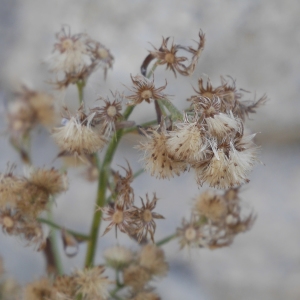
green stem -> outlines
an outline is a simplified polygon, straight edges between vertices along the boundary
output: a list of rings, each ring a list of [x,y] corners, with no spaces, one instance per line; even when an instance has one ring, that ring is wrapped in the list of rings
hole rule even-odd
[[[143,168],[133,174],[133,178],[135,179],[136,178],[140,175],[144,173],[145,170]]]
[[[156,246],[160,247],[161,246],[167,243],[178,236],[177,235],[176,233],[173,234],[168,236],[157,242],[156,241]]]
[[[57,242],[56,234],[56,230],[53,230],[50,234],[50,243],[55,262],[55,264],[57,272],[59,275],[63,275],[64,274],[63,265],[58,247]],[[52,207],[54,202],[52,201],[50,202],[49,203],[49,209],[47,213],[48,220],[51,222],[53,220]]]
[[[146,77],[147,78],[149,79],[152,75],[159,64],[159,61],[156,61],[154,65],[152,67],[148,73]]]
[[[171,114],[172,119],[175,120],[181,120],[183,119],[183,115],[169,100],[165,99],[162,99],[158,101],[161,102],[168,110]]]
[[[108,184],[108,177],[110,170],[110,166],[118,145],[123,135],[123,129],[119,129],[116,133],[115,138],[111,139],[101,166],[99,174],[98,187],[96,205],[98,207],[102,207],[105,205],[106,195],[106,191]],[[98,235],[100,227],[101,222],[102,214],[101,210],[97,210],[94,215],[90,231],[90,239],[88,245],[85,262],[85,267],[92,267],[93,265],[96,249],[98,239]],[[127,120],[134,108],[134,106],[128,106],[123,115],[124,119]]]
[[[85,81],[81,80],[76,83],[78,91],[79,101],[80,106],[82,103],[84,106],[84,93]]]
[[[157,124],[157,120],[151,120],[153,121],[146,122],[140,125],[138,126],[140,127],[144,127],[142,128]],[[129,127],[131,128],[124,129],[123,134],[127,134],[138,130],[139,129],[135,126],[133,127]]]
[[[49,239],[50,237],[51,244],[51,248],[54,256],[56,269],[58,274],[59,275],[63,275],[64,273],[62,261],[60,255],[58,248],[56,236],[56,230],[53,230],[50,234]]]
[[[42,218],[38,218],[37,220],[41,223],[42,223],[46,224],[55,229],[61,230],[64,228],[51,220]],[[72,230],[66,229],[66,231],[72,235],[77,239],[81,241],[84,240],[89,240],[89,236]]]

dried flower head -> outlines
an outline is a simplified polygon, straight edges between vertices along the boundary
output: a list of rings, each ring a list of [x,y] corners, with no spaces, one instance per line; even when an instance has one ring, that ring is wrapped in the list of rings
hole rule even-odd
[[[255,101],[240,101],[244,93],[240,92],[245,90],[237,90],[235,82],[232,78],[228,76],[231,80],[231,84],[223,77],[221,77],[221,86],[214,88],[208,78],[206,86],[205,88],[201,77],[198,81],[199,91],[195,90],[198,95],[192,96],[187,101],[191,101],[193,108],[197,111],[201,110],[201,105],[203,109],[203,97],[211,100],[218,99],[218,109],[213,113],[233,114],[235,118],[245,121],[246,116],[250,113],[255,113],[257,108],[264,104],[268,100],[265,94],[259,100]]]
[[[62,173],[52,168],[48,170],[44,168],[31,168],[27,176],[28,182],[29,182],[39,188],[44,190],[48,195],[56,195],[60,193],[65,192],[68,188],[68,182],[66,173]]]
[[[129,267],[125,268],[123,274],[124,284],[131,287],[134,291],[138,291],[142,290],[147,283],[151,280],[151,274],[144,268],[138,265],[130,265]]]
[[[83,113],[83,108],[82,105],[74,116],[65,107],[66,114],[63,119],[64,123],[63,126],[53,129],[52,137],[61,149],[63,154],[68,154],[82,156],[94,153],[100,150],[105,146],[107,142],[107,137],[103,134],[105,134],[104,129],[101,125],[96,125],[93,123],[95,112],[91,112],[88,114]]]
[[[167,84],[167,81],[164,86],[157,88],[155,88],[154,81],[154,77],[152,81],[152,82],[144,76],[139,75],[132,77],[131,78],[134,85],[134,86],[133,90],[129,90],[135,93],[134,94],[126,97],[130,101],[126,104],[131,105],[136,105],[140,103],[145,100],[146,102],[150,103],[150,101],[155,100],[166,99],[167,95],[163,94],[162,91],[166,88]]]
[[[190,98],[187,100],[192,102],[192,105],[197,107],[199,102],[203,101],[200,99],[204,98],[207,98],[212,100],[215,98],[220,98],[223,94],[223,86],[215,88],[214,89],[212,85],[210,79],[208,79],[206,83],[206,87],[204,86],[204,82],[202,78],[199,78],[198,80],[198,84],[199,90],[196,90],[194,87],[194,90],[198,95],[190,97]]]
[[[153,244],[147,244],[146,246],[142,247],[142,248],[139,254],[139,260],[138,258],[139,265],[146,269],[152,277],[153,276],[158,276],[162,277],[166,275],[168,271],[168,265],[166,261],[165,262],[165,257],[164,253],[162,249]]]
[[[232,187],[237,186],[249,181],[247,177],[257,160],[257,153],[258,147],[253,143],[252,139],[254,138],[255,134],[247,136],[243,135],[243,127],[241,127],[240,131],[236,132],[234,137],[229,137],[228,139],[224,140],[219,143],[215,140],[211,140],[210,142],[212,153],[209,159],[194,165],[196,172],[197,180],[200,185],[204,182],[207,182],[211,187],[215,187],[225,189]]]
[[[52,284],[48,278],[42,278],[38,280],[33,282],[26,285],[24,295],[24,300],[45,300],[56,299],[53,296],[52,288]]]
[[[29,245],[34,245],[38,251],[42,250],[44,248],[48,232],[45,231],[45,228],[42,227],[40,223],[30,216],[29,217],[23,214],[23,212],[19,210],[14,210],[7,209],[3,210],[0,210],[0,223],[2,227],[3,232],[8,233],[6,234],[18,236],[21,240],[26,242],[26,245],[31,246]]]
[[[114,176],[116,184],[115,186],[114,193],[119,196],[118,197],[118,201],[127,208],[131,207],[133,205],[134,199],[134,191],[131,185],[134,179],[132,170],[127,160],[128,169],[125,168],[121,166],[122,169],[126,172],[125,176],[123,176],[118,172],[120,171],[114,172]]]
[[[49,57],[48,61],[50,66],[50,70],[56,73],[60,78],[55,81],[58,88],[66,87],[70,84],[81,81],[85,82],[92,72],[93,73],[99,67],[103,67],[106,77],[107,69],[112,67],[113,61],[113,57],[110,52],[105,46],[89,37],[87,34],[83,33],[75,34],[71,34],[71,29],[67,26],[63,26],[60,32],[55,35],[58,41],[54,46],[53,54]]]
[[[137,233],[138,242],[139,242],[144,238],[146,238],[149,232],[152,242],[154,242],[154,236],[156,228],[155,218],[156,219],[163,219],[165,218],[161,215],[157,213],[153,212],[153,210],[156,206],[157,201],[158,199],[154,193],[153,198],[150,203],[150,200],[147,193],[146,196],[146,205],[144,202],[142,198],[141,199],[142,203],[142,207],[141,208],[137,208],[136,216],[137,222],[137,228],[136,235]]]
[[[100,107],[96,107],[90,110],[91,112],[95,112],[94,120],[94,124],[102,124],[102,125],[105,129],[106,135],[110,135],[111,132],[116,130],[116,121],[122,117],[121,111],[122,109],[122,103],[121,105],[122,97],[122,96],[116,94],[112,94],[115,99],[112,103],[108,100],[100,98],[99,100],[104,100],[105,104],[104,106]],[[119,100],[116,98],[120,97],[121,99]]]
[[[65,73],[77,73],[81,71],[85,66],[91,63],[87,47],[88,36],[82,33],[78,34],[72,35],[69,26],[63,26],[60,32],[56,33],[56,37],[58,41],[54,46],[54,50],[53,54],[50,58],[51,70],[57,72],[61,71]]]
[[[150,51],[150,54],[158,60],[157,64],[162,65],[166,65],[166,69],[168,70],[169,69],[173,71],[175,77],[177,77],[176,72],[176,71],[180,73],[180,74],[185,72],[185,65],[183,64],[187,59],[187,57],[179,57],[176,55],[179,49],[178,46],[173,43],[172,44],[170,49],[168,49],[168,42],[170,38],[170,37],[166,38],[163,38],[162,44],[159,49],[158,49],[154,47],[154,51]]]
[[[156,130],[151,129],[145,134],[148,141],[141,142],[139,146],[135,147],[145,151],[143,159],[145,163],[145,169],[153,176],[164,179],[174,177],[174,175],[179,175],[187,169],[187,163],[174,160],[171,156],[168,151],[167,140],[167,133],[163,125]]]
[[[194,214],[193,213],[190,221],[187,221],[183,218],[182,223],[181,227],[177,228],[176,232],[177,236],[179,239],[180,249],[182,249],[186,247],[199,247],[202,236],[201,229],[201,224]]]
[[[121,232],[125,233],[130,234],[135,226],[135,224],[132,215],[133,217],[132,208],[126,209],[125,206],[120,204],[116,201],[113,207],[112,206],[100,207],[97,209],[102,211],[108,217],[103,217],[104,222],[105,221],[110,221],[110,223],[105,230],[103,234],[104,235],[109,231],[115,226],[116,236],[117,234],[117,227]]]
[[[17,202],[20,200],[26,184],[26,181],[22,178],[14,175],[13,173],[14,165],[8,167],[7,171],[3,174],[0,174],[0,209],[4,209],[5,207],[9,207],[13,208],[15,207]]]
[[[213,192],[208,190],[197,197],[195,203],[195,208],[196,212],[200,215],[204,215],[207,218],[213,221],[217,222],[224,219],[226,216],[228,211],[227,204],[224,198],[224,197]]]
[[[74,275],[66,276],[68,275],[64,275],[60,276],[57,276],[54,281],[52,291],[53,289],[53,298],[59,300],[64,300],[75,299],[77,290],[77,286],[75,281],[74,279]]]
[[[133,260],[134,255],[133,252],[125,247],[119,246],[114,246],[104,251],[104,257],[107,265],[115,269],[120,270],[121,270],[128,266]]]
[[[154,51],[149,51],[151,56],[157,59],[156,64],[161,65],[166,65],[166,69],[170,69],[174,74],[175,78],[177,76],[176,72],[184,76],[192,75],[201,53],[204,47],[205,41],[205,36],[200,29],[199,36],[198,48],[189,47],[178,45],[173,42],[170,49],[168,47],[168,42],[170,38],[163,38],[162,44],[160,48],[158,49],[154,47]],[[184,56],[177,56],[177,51],[182,50],[192,55],[190,60]],[[184,64],[187,60],[188,64]]]
[[[106,78],[108,69],[112,68],[114,62],[114,58],[109,49],[99,42],[95,41],[96,40],[89,39],[88,44],[88,49],[94,65],[96,65],[95,68],[100,67],[104,69],[104,77]]]
[[[204,97],[200,96],[194,97],[193,102],[193,107],[196,113],[201,115],[202,122],[203,126],[207,129],[208,133],[215,138],[224,139],[224,135],[225,136],[239,130],[241,121],[233,115],[231,111],[227,112],[229,113],[222,112],[222,99],[213,95],[212,97]]]
[[[106,269],[102,266],[97,266],[92,268],[86,268],[82,270],[76,270],[74,273],[74,282],[76,286],[76,295],[82,295],[84,299],[100,299],[104,300],[108,298],[109,294],[108,289],[109,285],[112,283],[107,277],[101,276]]]
[[[168,131],[168,138],[166,142],[168,151],[173,158],[178,161],[184,161],[190,163],[201,160],[205,157],[208,144],[205,135],[205,131],[203,126],[198,123],[198,118],[195,118],[195,120],[190,121],[187,115],[185,113],[184,121],[175,124],[177,128],[173,131]]]
[[[11,136],[14,140],[21,138],[25,135],[28,134],[31,129],[38,124],[41,124],[47,127],[54,125],[57,117],[56,114],[56,110],[54,104],[54,98],[50,95],[45,93],[32,90],[25,86],[22,86],[21,91],[17,93],[17,98],[9,104],[7,113],[8,131]]]
[[[56,195],[67,190],[68,184],[66,174],[62,174],[58,171],[53,168],[49,170],[43,169],[41,168],[37,169],[31,168],[26,177],[24,177],[25,182],[23,192],[19,197],[21,199],[17,202],[16,207],[18,209],[28,216],[37,217],[41,211],[46,210],[47,205],[49,201],[49,197]]]

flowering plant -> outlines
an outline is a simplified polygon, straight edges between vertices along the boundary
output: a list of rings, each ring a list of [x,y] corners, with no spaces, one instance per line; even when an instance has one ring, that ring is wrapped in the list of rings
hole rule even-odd
[[[114,57],[106,47],[86,34],[72,34],[69,27],[64,26],[56,36],[57,40],[48,62],[56,78],[50,82],[58,89],[66,89],[73,84],[77,86],[79,102],[77,111],[73,112],[67,106],[57,108],[54,98],[50,95],[32,90],[25,86],[8,108],[7,117],[10,140],[27,167],[26,175],[16,175],[12,164],[0,178],[0,223],[4,232],[21,238],[26,244],[34,245],[36,249],[45,253],[48,275],[26,286],[24,293],[25,299],[35,300],[44,299],[161,299],[150,284],[154,278],[165,276],[169,268],[162,246],[171,240],[177,239],[180,247],[216,249],[230,245],[237,234],[250,230],[255,220],[255,215],[252,211],[245,213],[239,194],[241,186],[249,181],[248,176],[258,159],[258,148],[254,142],[255,134],[249,134],[245,128],[245,119],[267,100],[263,95],[258,101],[242,101],[243,93],[237,89],[234,79],[221,77],[221,85],[214,87],[208,78],[205,85],[203,77],[198,80],[198,89],[187,100],[189,104],[184,112],[179,111],[165,92],[167,84],[157,87],[153,74],[159,66],[164,65],[176,75],[189,76],[193,74],[205,45],[205,34],[200,30],[196,47],[179,45],[173,42],[169,46],[169,38],[163,38],[161,46],[150,51],[141,66],[141,75],[130,75],[133,86],[123,93],[113,92],[112,99],[102,98],[104,105],[87,108],[84,92],[89,76],[100,68],[104,69],[104,76],[113,65]],[[53,139],[59,147],[58,158],[71,158],[97,172],[91,173],[89,178],[98,180],[98,188],[90,232],[86,234],[63,228],[51,220],[52,204],[56,196],[68,189],[67,170],[35,168],[30,159],[30,133],[38,123],[49,128]],[[159,241],[155,239],[156,221],[165,217],[156,211],[159,200],[156,194],[144,196],[139,204],[131,184],[144,170],[159,179],[168,179],[186,172],[195,172],[195,182],[200,188],[204,183],[215,189],[207,190],[197,196],[189,219],[184,218],[172,234]],[[125,175],[113,169],[111,163],[122,136],[132,132],[139,132],[140,142],[135,147],[143,153],[143,170],[134,173],[129,163],[122,167]],[[103,234],[107,234],[114,228],[116,234],[125,234],[141,247],[137,252],[119,245],[113,246],[103,253],[105,263],[99,267],[94,265],[101,220],[108,222]],[[55,246],[55,237],[48,228],[61,229],[66,255],[76,255],[80,241],[88,244],[84,268],[76,270],[70,275],[64,274],[60,264],[59,254]],[[133,110],[144,101],[154,106],[157,118],[138,125],[129,119]],[[115,279],[103,275],[107,267],[115,270]],[[59,109],[61,124],[57,124]],[[70,247],[76,249],[71,253],[67,251]],[[48,211],[48,217],[43,216]]]

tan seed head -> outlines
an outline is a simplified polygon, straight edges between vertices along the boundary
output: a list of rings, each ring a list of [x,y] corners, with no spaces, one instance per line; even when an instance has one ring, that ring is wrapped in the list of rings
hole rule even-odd
[[[117,211],[113,214],[112,219],[112,220],[115,224],[119,224],[123,222],[124,218],[123,211],[119,210],[115,210]]]
[[[145,99],[149,99],[152,98],[153,95],[151,90],[145,90],[141,92],[141,98]]]

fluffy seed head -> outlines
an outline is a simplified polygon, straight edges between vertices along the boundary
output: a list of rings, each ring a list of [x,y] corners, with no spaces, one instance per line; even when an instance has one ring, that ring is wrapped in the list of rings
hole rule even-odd
[[[20,200],[22,193],[24,190],[26,183],[26,181],[22,178],[13,175],[12,170],[8,170],[5,174],[0,174],[0,209],[4,208],[7,206],[14,208],[18,200]]]
[[[180,175],[180,173],[186,170],[187,166],[185,162],[179,162],[172,159],[168,152],[167,143],[167,137],[164,132],[159,132],[153,129],[151,135],[147,134],[146,136],[148,140],[140,144],[137,148],[145,151],[143,159],[145,163],[145,169],[153,176],[157,178],[170,178],[175,176],[173,175]]]
[[[168,132],[168,138],[166,142],[167,149],[171,156],[176,160],[180,161],[184,161],[190,163],[201,160],[205,157],[205,151],[208,146],[204,135],[204,131],[201,125],[199,125],[197,121],[190,123],[186,115],[184,123],[177,123],[176,125],[177,129],[173,131]]]
[[[66,191],[68,187],[68,183],[66,174],[62,174],[58,171],[53,168],[49,170],[43,169],[44,168],[41,168],[37,169],[31,169],[30,172],[27,177],[29,182],[40,188],[44,190],[50,195],[55,195],[60,193]]]
[[[148,271],[144,268],[138,265],[130,265],[128,268],[124,269],[123,276],[124,280],[124,284],[133,288],[134,291],[137,291],[142,290],[145,285],[151,280],[151,276]]]
[[[124,269],[126,267],[132,262],[133,258],[133,252],[126,248],[121,246],[113,246],[115,247],[108,248],[104,253],[104,257],[106,261],[107,265],[115,269],[120,270]]]
[[[33,282],[26,285],[25,290],[24,296],[24,300],[34,300],[49,299],[53,299],[52,286],[51,282],[46,278],[42,278],[38,280]]]
[[[75,271],[74,276],[74,281],[77,287],[76,295],[82,294],[82,296],[92,299],[103,299],[103,300],[107,299],[109,295],[108,288],[111,283],[112,283],[107,277],[103,277],[102,274],[105,270],[103,266],[98,266],[91,268],[87,268],[80,270]]]
[[[98,126],[94,126],[92,122],[95,115],[95,113],[93,113],[86,115],[82,112],[82,108],[80,108],[77,114],[73,116],[69,114],[65,120],[65,124],[61,127],[55,128],[53,130],[52,136],[57,144],[61,149],[63,153],[78,155],[85,155],[94,153],[102,149],[105,145],[107,141],[104,135],[103,128]]]
[[[221,196],[211,191],[206,191],[198,196],[196,199],[195,204],[195,209],[199,215],[203,215],[209,219],[216,222],[221,220],[225,218],[227,214],[227,205],[225,199]]]
[[[139,254],[139,265],[146,269],[152,276],[165,276],[167,273],[168,269],[168,265],[166,261],[165,260],[165,256],[163,250],[155,245],[156,244],[147,244],[146,246],[142,247],[142,248]]]

